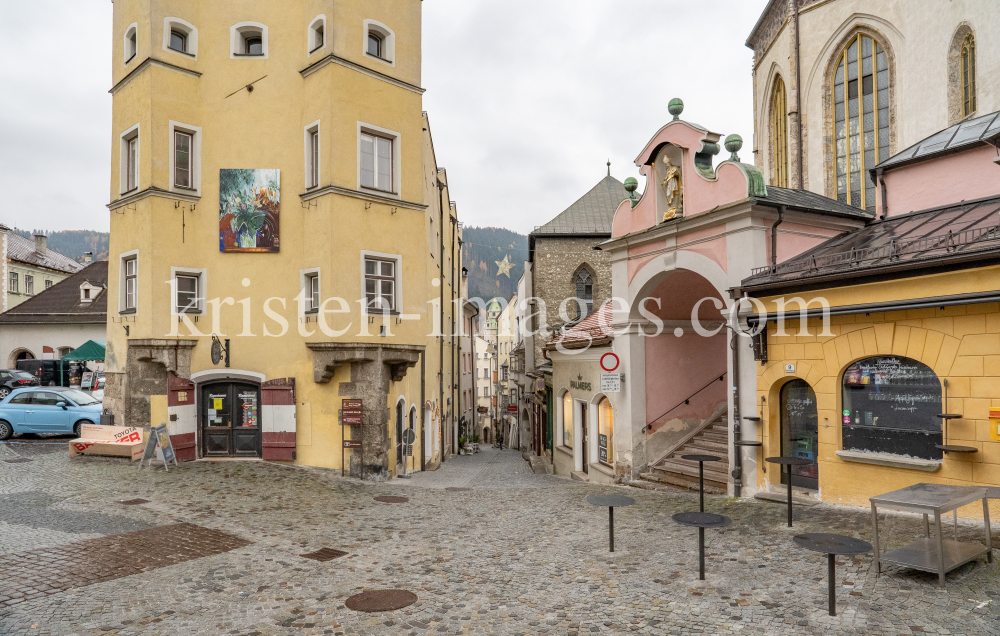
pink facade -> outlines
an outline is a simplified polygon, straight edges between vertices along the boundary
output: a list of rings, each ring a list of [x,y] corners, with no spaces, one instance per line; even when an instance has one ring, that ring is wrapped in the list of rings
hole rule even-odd
[[[1000,194],[1000,168],[993,162],[999,152],[990,145],[981,145],[970,150],[936,158],[932,161],[926,161],[894,168],[884,173],[883,178],[887,197],[888,217],[950,204],[959,201],[976,199]],[[878,214],[882,215],[882,194],[880,190],[877,196]]]

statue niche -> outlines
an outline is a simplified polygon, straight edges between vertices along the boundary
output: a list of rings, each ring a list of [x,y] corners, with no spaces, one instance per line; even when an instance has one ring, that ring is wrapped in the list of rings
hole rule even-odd
[[[683,178],[681,166],[682,149],[668,144],[660,153],[657,161],[660,165],[656,166],[658,179],[662,194],[662,198],[658,197],[658,209],[662,211],[662,223],[683,216]]]

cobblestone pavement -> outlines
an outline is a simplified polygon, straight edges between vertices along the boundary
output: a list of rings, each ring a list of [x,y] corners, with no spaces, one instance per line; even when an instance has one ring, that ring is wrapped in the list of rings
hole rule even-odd
[[[741,632],[748,634],[1000,634],[1000,564],[978,561],[950,574],[946,589],[936,587],[936,577],[892,567],[876,578],[869,556],[839,560],[837,617],[826,615],[826,557],[794,547],[790,537],[802,531],[836,532],[871,539],[867,513],[822,505],[797,510],[795,531],[784,527],[785,509],[779,505],[708,496],[706,507],[734,518],[729,529],[707,531],[707,581],[697,580],[697,531],[672,523],[670,514],[697,508],[697,495],[592,485],[533,473],[518,452],[492,450],[447,461],[439,470],[383,484],[362,484],[330,471],[259,462],[193,462],[168,471],[136,468],[120,458],[70,457],[61,444],[0,444],[0,564],[0,581],[8,579],[12,562],[23,571],[44,567],[48,547],[70,562],[76,545],[87,540],[126,541],[131,533],[146,535],[183,523],[236,536],[249,544],[181,563],[135,571],[135,575],[79,586],[0,608],[0,635],[235,634],[259,636],[275,634],[672,634]],[[346,598],[364,589],[406,589],[418,595],[417,603],[394,612],[367,614],[345,608]],[[622,493],[635,497],[637,505],[616,510],[616,555],[607,554],[607,513],[584,503],[587,494]],[[892,546],[902,545],[923,532],[917,518],[891,513],[882,526]],[[323,563],[300,556],[325,548],[344,550],[349,554]],[[961,539],[980,539],[980,526],[960,526]],[[373,501],[384,494],[409,497],[408,503],[387,504]],[[137,498],[150,503],[125,506],[120,502]],[[81,553],[81,566],[95,559]],[[32,462],[6,463],[21,456]]]

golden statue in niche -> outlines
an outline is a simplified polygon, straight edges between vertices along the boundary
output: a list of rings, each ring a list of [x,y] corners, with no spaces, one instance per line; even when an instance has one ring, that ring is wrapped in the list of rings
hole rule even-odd
[[[666,155],[663,157],[664,169],[664,177],[661,183],[667,202],[667,208],[663,215],[663,221],[668,221],[683,214],[683,186],[681,178],[681,171],[680,167],[672,164],[670,157]]]

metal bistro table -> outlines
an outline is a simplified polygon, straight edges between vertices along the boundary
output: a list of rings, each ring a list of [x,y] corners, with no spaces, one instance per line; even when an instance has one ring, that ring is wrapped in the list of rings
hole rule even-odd
[[[792,480],[792,466],[813,464],[811,460],[793,457],[769,457],[764,460],[770,463],[779,464],[779,471],[781,466],[786,465],[789,467],[788,472],[788,484],[787,493],[788,497],[787,506],[787,526],[792,528],[793,524]]]
[[[614,553],[614,520],[613,511],[615,507],[622,507],[634,505],[635,500],[630,497],[619,495],[592,495],[587,497],[587,503],[597,506],[608,507],[609,513],[609,551]]]
[[[793,537],[793,541],[800,547],[817,552],[826,553],[828,557],[828,603],[830,616],[836,616],[836,555],[854,555],[865,554],[872,551],[873,547],[869,542],[858,539],[841,535],[825,533],[805,533]]]
[[[720,461],[721,457],[705,454],[692,454],[681,456],[681,459],[689,461],[697,461],[699,464],[699,484],[700,506],[700,511],[704,513],[704,462],[711,462]]]
[[[725,528],[733,522],[730,518],[720,515],[712,513],[698,512],[685,512],[672,515],[672,519],[678,524],[691,527],[697,527],[699,531],[699,580],[705,580],[705,557],[704,538],[705,528]]]
[[[874,554],[876,570],[880,574],[882,561],[919,570],[938,574],[940,586],[944,587],[946,573],[985,554],[988,562],[992,562],[992,553],[987,487],[970,487],[941,484],[919,483],[912,486],[870,498],[874,536]],[[900,548],[881,554],[879,545],[878,508],[887,508],[915,512],[923,515],[925,537]],[[986,544],[957,542],[957,508],[979,500],[983,501],[983,507]],[[955,540],[944,539],[942,530],[941,517],[949,511],[955,511]],[[928,518],[933,513],[936,532],[935,538],[931,540]]]

